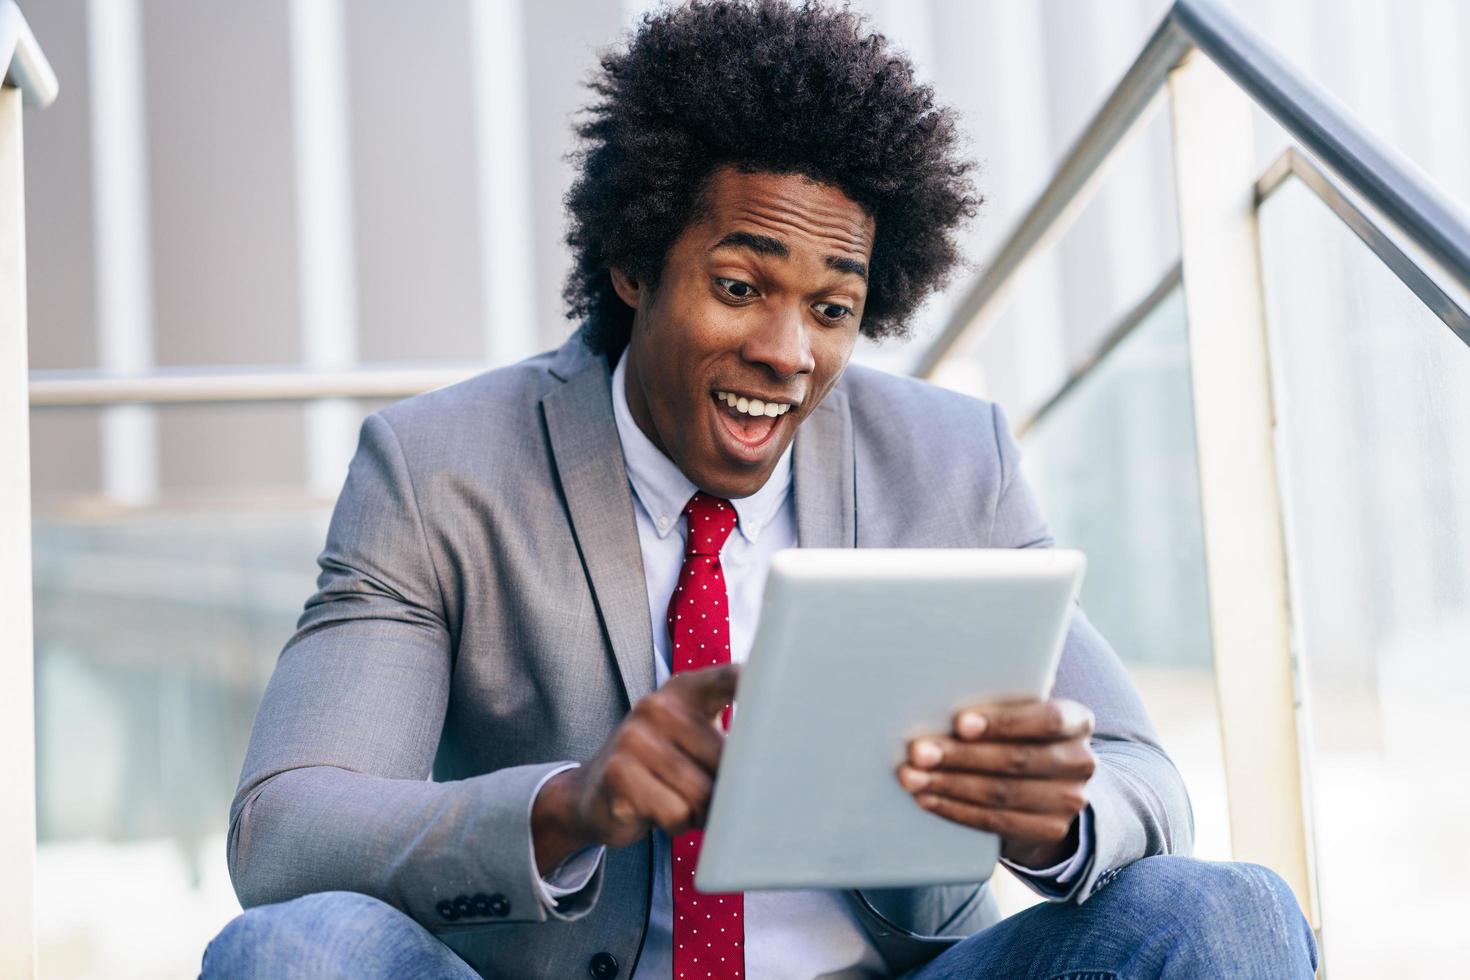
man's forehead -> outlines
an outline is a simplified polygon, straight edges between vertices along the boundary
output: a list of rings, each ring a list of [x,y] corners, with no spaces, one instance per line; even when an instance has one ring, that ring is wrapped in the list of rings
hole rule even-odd
[[[876,225],[867,211],[836,188],[800,175],[738,172],[725,169],[712,176],[704,197],[711,248],[734,235],[756,235],[774,239],[792,249],[815,247],[863,259],[870,255]]]

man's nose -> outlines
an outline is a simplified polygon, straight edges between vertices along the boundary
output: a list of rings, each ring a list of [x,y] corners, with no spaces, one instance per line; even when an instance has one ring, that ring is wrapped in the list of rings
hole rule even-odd
[[[748,334],[742,347],[742,356],[746,361],[766,366],[777,378],[789,378],[812,371],[815,365],[807,328],[800,309],[787,308],[762,319],[761,323]]]

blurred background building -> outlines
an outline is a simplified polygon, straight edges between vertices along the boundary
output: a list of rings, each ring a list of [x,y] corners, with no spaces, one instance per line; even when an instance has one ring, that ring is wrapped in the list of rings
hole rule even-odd
[[[30,368],[36,386],[115,375],[443,368],[466,376],[561,343],[572,328],[558,298],[567,262],[561,199],[571,180],[571,124],[600,49],[617,43],[648,4],[605,0],[23,0],[21,6],[62,83],[55,105],[27,116],[25,142]],[[226,817],[258,696],[315,580],[315,559],[363,417],[387,401],[358,398],[271,403],[91,404],[35,401],[31,423],[37,722],[38,922],[41,973],[50,977],[194,976],[205,942],[238,910],[224,867]],[[1280,364],[1296,410],[1281,435],[1295,464],[1283,477],[1296,558],[1294,615],[1312,655],[1302,686],[1320,919],[1333,977],[1416,975],[1463,960],[1465,794],[1455,718],[1470,694],[1470,367],[1462,344],[1413,301],[1314,200],[1287,192],[1262,206],[1262,254],[1284,272],[1267,278],[1268,314],[1291,325]],[[1004,315],[948,356],[938,379],[999,401],[1024,435],[1029,467],[1059,538],[1093,557],[1083,601],[1135,674],[1194,796],[1199,854],[1232,855],[1215,691],[1168,112],[1148,114],[1079,218],[1020,278]],[[871,0],[860,5],[963,116],[986,203],[965,242],[973,267],[921,312],[911,343],[864,347],[859,358],[908,372],[1169,8],[1162,0]],[[1450,200],[1470,201],[1470,10],[1452,0],[1235,0],[1236,12],[1385,141],[1426,169]],[[1254,154],[1263,173],[1289,140],[1258,112]],[[1056,397],[1069,377],[1107,347],[1102,367]]]

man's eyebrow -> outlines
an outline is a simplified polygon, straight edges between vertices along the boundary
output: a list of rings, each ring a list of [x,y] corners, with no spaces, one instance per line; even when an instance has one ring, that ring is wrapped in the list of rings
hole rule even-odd
[[[746,232],[731,232],[723,237],[714,247],[716,249],[724,247],[745,248],[762,255],[771,255],[784,258],[790,254],[785,244],[774,237]]]
[[[718,241],[713,249],[725,247],[744,248],[761,255],[768,255],[785,258],[789,256],[789,250],[785,244],[774,237],[746,232],[731,232]],[[826,258],[826,263],[828,267],[838,271],[854,275],[866,281],[868,274],[867,265],[861,261],[847,257],[833,255]]]
[[[858,260],[846,257],[836,256],[828,256],[825,263],[835,270],[852,274],[866,281],[868,273],[866,264]]]

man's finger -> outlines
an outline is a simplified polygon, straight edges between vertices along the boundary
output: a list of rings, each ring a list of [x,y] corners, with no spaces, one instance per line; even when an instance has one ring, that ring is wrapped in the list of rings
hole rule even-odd
[[[953,719],[953,730],[960,739],[1051,741],[1063,740],[1092,734],[1094,721],[1093,714],[1086,705],[1067,699],[1021,701],[977,706],[960,710]]]
[[[1046,780],[1022,777],[989,776],[948,770],[926,771],[903,765],[898,773],[901,784],[912,793],[927,793],[981,806],[1033,813],[1075,815],[1086,806],[1085,784],[1081,781]]]
[[[1088,744],[1081,738],[1055,743],[985,741],[964,741],[947,737],[925,737],[910,743],[909,762],[917,768],[928,771],[943,769],[985,774],[1083,780],[1090,778],[1096,767],[1096,758]]]
[[[701,815],[707,807],[712,787],[712,778],[715,767],[704,768],[700,761],[690,757],[667,733],[644,726],[632,728],[625,743],[636,755],[647,769],[681,796]],[[708,737],[718,742],[720,738],[710,727],[696,724],[692,727],[702,728]],[[718,748],[716,748],[716,766],[718,757]]]
[[[666,687],[678,683],[675,690],[678,696],[689,704],[702,716],[712,718],[721,713],[725,707],[734,700],[739,674],[739,664],[730,663],[719,666],[681,672],[670,679]]]
[[[1075,817],[1037,814],[983,807],[950,798],[928,794],[920,794],[916,799],[919,804],[929,811],[961,824],[997,834],[1006,840],[1027,843],[1045,842],[1054,843],[1064,840],[1070,832]]]
[[[609,811],[616,820],[627,823],[637,818],[650,821],[673,835],[686,829],[694,815],[694,809],[686,799],[642,764],[631,761],[608,769],[605,791],[608,795]]]
[[[724,744],[724,735],[705,720],[695,716],[690,717],[668,731],[669,736],[682,752],[695,761],[711,776],[717,771]]]
[[[687,698],[665,696],[664,691],[639,701],[638,709],[646,721],[711,774],[716,771],[724,741],[723,737]]]

